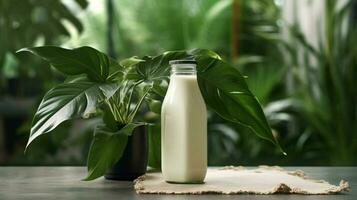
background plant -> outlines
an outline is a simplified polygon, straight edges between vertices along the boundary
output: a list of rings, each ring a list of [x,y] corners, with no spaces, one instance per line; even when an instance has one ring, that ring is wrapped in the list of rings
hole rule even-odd
[[[41,0],[34,1],[24,0],[16,1],[0,1],[0,15],[1,21],[0,25],[1,33],[0,42],[2,45],[0,52],[0,69],[2,72],[0,77],[1,83],[1,92],[8,92],[15,96],[26,96],[26,88],[21,88],[26,86],[25,82],[36,76],[40,81],[35,81],[34,84],[42,83],[41,81],[53,81],[52,73],[50,68],[45,68],[40,63],[28,57],[23,57],[19,60],[14,54],[16,51],[24,46],[30,46],[48,44],[60,44],[61,38],[71,36],[68,29],[61,21],[66,21],[74,27],[76,31],[83,32],[83,26],[79,19],[71,12],[65,4],[58,0],[50,2]],[[15,91],[8,91],[5,86],[11,84],[11,79],[16,77],[20,79]],[[85,0],[77,0],[76,3],[84,10],[89,3]],[[33,64],[30,68],[28,65],[32,62]]]
[[[356,125],[357,119],[357,110],[356,106],[357,98],[357,94],[355,88],[356,83],[357,65],[356,58],[357,52],[355,46],[357,44],[356,19],[351,17],[353,13],[352,7],[356,5],[356,1],[350,1],[337,10],[336,1],[326,0],[324,4],[325,15],[323,20],[324,25],[318,35],[318,44],[316,47],[308,42],[297,24],[293,24],[290,28],[290,32],[292,40],[287,42],[286,49],[289,53],[289,59],[286,60],[289,67],[289,74],[292,79],[292,86],[288,92],[293,95],[296,100],[299,107],[298,114],[301,119],[301,123],[304,128],[304,134],[306,145],[310,152],[309,159],[313,160],[314,163],[319,164],[326,162],[333,165],[352,165],[357,163],[355,153],[357,146],[357,129]]]
[[[25,158],[22,148],[30,130],[31,118],[32,113],[35,112],[35,103],[40,100],[37,97],[43,95],[45,91],[63,79],[60,74],[49,68],[42,62],[38,59],[24,55],[20,56],[15,55],[15,51],[25,46],[34,46],[48,44],[56,45],[62,43],[70,38],[70,29],[67,25],[71,26],[73,31],[80,33],[83,31],[83,24],[73,11],[65,4],[61,1],[57,0],[51,2],[42,0],[19,0],[9,1],[5,0],[0,2],[0,42],[1,46],[0,53],[0,164],[13,165],[25,165],[36,164],[51,165],[55,164],[60,165],[64,164],[78,165],[80,162],[77,156],[81,149],[70,148],[70,143],[83,142],[86,138],[79,135],[66,140],[59,134],[47,136],[40,143],[43,149],[36,149],[36,146]],[[64,123],[56,131],[63,132],[70,132],[73,128],[72,123]],[[89,3],[85,0],[72,1],[74,5],[78,6],[78,11],[82,11]],[[83,130],[86,130],[87,125],[82,123]],[[54,146],[61,146],[60,150]],[[68,155],[65,157],[61,156],[64,154]]]
[[[249,87],[259,100],[275,135],[289,155],[281,159],[279,151],[271,151],[271,145],[251,136],[251,132],[236,124],[228,123],[213,112],[210,112],[209,142],[209,165],[256,165],[261,164],[284,165],[323,165],[355,163],[355,161],[342,161],[324,150],[340,152],[338,145],[331,145],[332,142],[321,138],[322,129],[318,130],[314,126],[328,123],[330,128],[332,121],[339,121],[340,117],[331,117],[333,112],[328,110],[336,104],[328,104],[316,114],[307,114],[302,96],[310,96],[309,90],[317,91],[323,88],[320,98],[327,100],[330,87],[324,86],[316,87],[315,77],[323,77],[321,68],[323,64],[316,64],[316,59],[303,45],[301,39],[307,26],[320,27],[329,21],[331,34],[342,26],[342,35],[349,31],[349,45],[354,45],[353,32],[356,16],[356,4],[351,0],[330,4],[330,8],[337,17],[337,11],[346,3],[344,18],[341,25],[340,20],[325,20],[329,15],[314,15],[320,18],[321,23],[312,24],[297,17],[289,38],[284,34],[290,25],[285,23],[285,4],[306,2],[306,8],[296,7],[289,15],[301,14],[301,9],[307,10],[314,6],[315,2],[302,0],[297,1],[261,0],[239,1],[227,0],[219,1],[209,0],[199,1],[184,0],[172,2],[168,0],[139,1],[119,0],[113,1],[113,45],[116,57],[121,59],[133,55],[158,54],[167,49],[188,49],[193,47],[208,48],[220,53],[223,58],[245,75]],[[17,155],[6,154],[10,159],[2,159],[2,164],[25,164],[33,151],[32,164],[78,165],[85,162],[79,159],[85,156],[87,148],[63,150],[59,145],[75,147],[74,143],[89,145],[89,134],[68,134],[74,141],[63,140],[67,132],[92,129],[99,119],[95,119],[87,124],[80,120],[73,129],[71,124],[58,128],[58,134],[48,134],[49,143],[39,139],[25,158],[22,152],[25,142],[25,134],[12,139],[16,142]],[[107,6],[108,0],[90,1],[85,12],[80,12],[80,7],[70,0],[62,2],[82,23],[84,28],[82,34],[78,35],[76,29],[64,22],[65,27],[70,34],[70,41],[62,40],[63,35],[59,37],[54,37],[54,43],[67,47],[89,45],[108,53],[108,17],[111,15]],[[32,63],[32,57],[18,56],[13,59],[7,59],[5,68],[17,72],[10,66],[17,66],[19,62],[24,62],[22,69],[26,70],[27,63],[42,72],[49,69],[40,62]],[[343,63],[345,69],[355,65],[350,60],[355,52],[343,42],[336,42],[346,47],[345,54],[340,54],[332,60]],[[310,41],[311,37],[320,39],[322,46],[326,45],[325,32],[322,28],[313,34],[306,36],[307,43],[320,53],[326,51]],[[142,108],[141,113],[145,120],[155,123],[159,116],[153,112],[147,112],[147,108]],[[153,110],[158,110],[161,96],[148,94],[153,100],[146,102]],[[351,138],[355,130],[353,126],[346,131],[352,134],[342,134],[337,138]],[[15,38],[10,38],[5,42],[17,44],[21,47],[34,45],[17,42]],[[159,154],[150,156],[152,162],[158,164],[160,159]],[[48,151],[35,150],[35,147],[48,145]],[[36,96],[41,95],[37,90],[24,90],[20,91],[35,91],[30,94]],[[59,152],[56,159],[46,152]],[[354,83],[350,81],[342,83],[350,88]],[[54,79],[47,75],[50,82],[45,88],[50,87]],[[304,64],[304,57],[309,57],[309,64]],[[156,131],[159,127],[150,126],[149,130]],[[56,73],[55,82],[63,77]],[[7,15],[2,15],[0,21],[7,20]],[[303,72],[310,67],[314,73]],[[11,28],[11,22],[1,28]],[[354,105],[353,99],[349,98],[349,104]],[[318,3],[323,5],[329,1],[325,0]],[[38,29],[32,29],[36,33],[41,34]],[[0,3],[14,2],[9,0],[5,0]],[[340,64],[333,64],[338,70]],[[322,5],[317,10],[325,10]],[[350,91],[347,96],[355,96]],[[21,132],[28,133],[25,127]],[[158,144],[149,146],[156,148]],[[331,55],[337,55],[333,50]],[[297,79],[302,79],[305,85]],[[334,134],[330,130],[328,135]],[[354,160],[353,155],[348,158]],[[0,88],[6,85],[1,83]],[[14,114],[19,112],[12,110]],[[306,115],[310,115],[308,121]],[[151,137],[152,141],[158,141]]]

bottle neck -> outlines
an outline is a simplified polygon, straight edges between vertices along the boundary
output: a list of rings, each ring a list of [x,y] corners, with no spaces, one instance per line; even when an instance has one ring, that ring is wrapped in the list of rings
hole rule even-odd
[[[171,75],[196,75],[197,71],[196,70],[196,65],[194,64],[172,64],[171,67],[171,72],[170,70]]]

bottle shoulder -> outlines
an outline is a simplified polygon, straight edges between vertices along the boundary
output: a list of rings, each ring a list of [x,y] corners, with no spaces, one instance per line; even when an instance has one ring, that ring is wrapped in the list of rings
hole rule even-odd
[[[171,76],[171,77],[168,89],[163,102],[163,108],[167,105],[172,105],[172,107],[188,107],[192,106],[201,107],[205,109],[206,109],[204,100],[198,85],[197,81],[196,76],[188,75],[180,75],[178,76]]]

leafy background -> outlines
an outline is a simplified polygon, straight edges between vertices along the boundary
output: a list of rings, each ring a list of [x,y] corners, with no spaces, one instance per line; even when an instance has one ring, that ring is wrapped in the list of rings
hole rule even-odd
[[[269,0],[265,1],[255,0],[246,1],[230,0],[184,0],[180,1],[160,0],[120,0],[116,1],[106,0],[92,1],[80,0],[53,1],[39,0],[0,0],[0,7],[0,111],[0,165],[84,165],[93,128],[99,121],[95,118],[85,122],[78,120],[72,123],[66,122],[36,142],[24,157],[23,152],[27,139],[33,114],[42,96],[47,89],[64,79],[57,71],[47,67],[46,63],[25,55],[15,55],[15,51],[26,46],[35,46],[47,44],[60,45],[70,48],[85,45],[93,46],[118,59],[127,57],[159,54],[165,51],[195,48],[208,48],[217,52],[246,76],[249,87],[259,100],[272,127],[275,134],[288,156],[284,157],[267,142],[258,138],[246,128],[225,121],[213,112],[209,112],[209,165],[252,165],[265,164],[288,165],[357,165],[357,93],[356,88],[357,63],[356,0],[346,0],[340,5],[332,0],[322,0],[318,8],[326,11],[319,16],[323,23],[310,24],[299,16],[298,0]],[[317,26],[317,24],[324,24],[308,36],[304,31],[306,26]],[[286,4],[294,4],[297,11],[289,12]],[[317,6],[306,1],[307,8]],[[293,20],[287,20],[287,11],[290,16]],[[316,38],[316,42],[312,42],[310,37]]]

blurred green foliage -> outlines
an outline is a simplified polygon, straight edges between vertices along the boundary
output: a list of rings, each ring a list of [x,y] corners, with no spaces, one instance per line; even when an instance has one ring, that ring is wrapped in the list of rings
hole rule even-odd
[[[315,33],[318,40],[318,46],[311,45],[297,23],[290,26],[284,23],[281,14],[283,8],[280,0],[252,0],[248,1],[238,0],[238,29],[232,32],[233,0],[182,0],[178,1],[164,0],[121,0],[114,1],[113,26],[114,45],[117,59],[135,55],[158,54],[164,51],[194,48],[208,48],[220,53],[224,59],[229,61],[247,76],[247,84],[265,108],[265,113],[277,137],[284,149],[288,153],[288,157],[281,157],[279,152],[273,151],[270,145],[260,140],[243,127],[223,122],[219,116],[211,113],[209,119],[209,165],[245,165],[268,164],[291,165],[356,165],[357,127],[356,66],[357,68],[356,0],[347,0],[345,6],[338,7],[335,0],[323,0],[325,14],[321,18],[325,28]],[[69,26],[64,26],[68,33],[59,28],[44,26],[37,28],[27,28],[35,34],[45,28],[50,35],[54,33],[52,43],[62,43],[66,46],[75,47],[83,45],[90,45],[103,51],[107,49],[107,13],[104,0],[98,1],[89,1],[88,10],[75,16],[83,23],[83,34],[76,33],[82,29],[74,22]],[[20,71],[19,77],[24,77],[23,69],[30,69],[29,65],[40,68],[37,73],[48,74],[38,61],[31,63],[25,58],[17,59],[8,53],[3,53],[4,48],[7,52],[26,46],[37,45],[36,40],[23,40],[19,37],[5,38],[3,30],[16,26],[9,19],[6,25],[2,21],[10,18],[1,11],[0,16],[0,44],[4,46],[0,51],[0,61],[7,57],[8,73],[10,77]],[[10,5],[12,1],[0,0],[0,10]],[[30,15],[23,17],[21,11],[11,13],[27,20],[31,19]],[[282,32],[287,29],[290,35],[286,38],[282,38]],[[70,41],[65,41],[61,38],[69,33]],[[238,38],[237,44],[232,44],[233,34]],[[232,55],[232,47],[236,48],[238,55]],[[42,7],[48,1],[39,1]],[[74,2],[65,4],[74,7]],[[52,76],[42,76],[51,80]],[[25,14],[32,9],[26,9]],[[19,35],[21,31],[14,30]],[[46,7],[46,11],[52,9]]]
[[[25,90],[31,90],[35,86],[29,87],[26,82],[33,81],[35,85],[52,81],[55,77],[51,76],[52,73],[50,68],[45,68],[42,64],[27,57],[22,57],[18,59],[14,55],[15,52],[25,46],[34,46],[42,44],[59,44],[65,36],[69,37],[70,33],[64,25],[62,21],[66,21],[74,26],[78,32],[83,32],[83,26],[79,19],[59,0],[52,1],[40,0],[2,0],[0,3],[0,42],[1,46],[0,53],[0,68],[1,72],[0,79],[1,84],[0,89],[1,92],[9,93],[13,96],[26,96],[31,95]],[[82,8],[86,8],[87,4],[87,0],[76,0],[77,4]],[[12,79],[16,79],[16,87],[10,88]],[[38,92],[42,88],[36,88]],[[40,85],[36,87],[41,87]]]
[[[76,15],[60,0],[49,1],[45,0],[1,0],[0,5],[0,113],[0,135],[0,164],[59,164],[63,163],[74,164],[78,163],[78,159],[71,159],[69,155],[62,158],[56,154],[68,148],[68,144],[63,143],[64,139],[71,130],[72,124],[66,123],[55,131],[59,134],[54,134],[45,138],[40,143],[41,148],[33,148],[26,157],[23,152],[31,125],[32,115],[35,111],[36,104],[40,101],[39,97],[50,87],[59,80],[63,79],[61,76],[38,59],[34,59],[28,56],[21,56],[15,55],[16,51],[25,46],[34,46],[46,44],[60,44],[70,37],[69,28],[65,26],[65,23],[70,24],[79,32],[83,32],[83,25]],[[85,9],[89,3],[85,0],[76,0],[72,3],[78,5],[79,9]],[[66,142],[73,142],[77,140],[71,139]]]
[[[296,100],[299,107],[297,115],[301,118],[300,126],[303,126],[303,131],[298,140],[305,140],[304,148],[302,152],[302,159],[308,158],[312,162],[321,165],[327,163],[333,165],[357,165],[357,159],[356,153],[357,149],[357,92],[356,88],[357,82],[357,51],[356,47],[357,43],[357,36],[356,19],[352,17],[352,6],[356,7],[356,1],[349,1],[339,9],[337,6],[337,2],[332,0],[325,0],[324,27],[320,33],[316,33],[318,36],[318,42],[317,46],[311,45],[301,32],[299,27],[295,24],[290,27],[290,41],[288,40],[286,47],[289,58],[287,62],[289,69],[289,74],[293,81],[293,85],[288,92]]]

